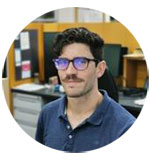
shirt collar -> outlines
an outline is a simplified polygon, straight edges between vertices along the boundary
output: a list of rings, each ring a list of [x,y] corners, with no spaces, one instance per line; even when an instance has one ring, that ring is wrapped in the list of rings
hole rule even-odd
[[[60,98],[60,99],[58,111],[58,118],[63,117],[61,118],[65,118],[66,114],[65,109],[67,101],[67,99],[66,95],[65,95]]]
[[[101,94],[103,95],[103,99],[101,103],[99,105],[95,111],[87,120],[87,122],[88,122],[94,125],[100,125],[100,123],[101,123],[106,112],[109,104],[110,103],[110,99],[112,98],[110,98],[105,90],[100,90]]]
[[[99,125],[102,121],[105,114],[107,110],[108,104],[109,106],[110,100],[112,98],[110,98],[105,90],[100,90],[101,94],[103,95],[103,99],[101,103],[99,105],[95,111],[86,121],[90,123],[91,124],[95,125]],[[58,111],[58,118],[60,118],[60,117],[64,119],[66,118],[66,114],[65,109],[66,111],[65,107],[66,108],[67,99],[66,95],[65,95],[60,98],[60,99]]]

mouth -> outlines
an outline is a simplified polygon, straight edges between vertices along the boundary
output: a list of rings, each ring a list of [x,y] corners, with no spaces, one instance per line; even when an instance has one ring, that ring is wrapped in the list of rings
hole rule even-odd
[[[78,80],[67,80],[63,82],[71,87],[78,85],[80,83],[84,81]]]

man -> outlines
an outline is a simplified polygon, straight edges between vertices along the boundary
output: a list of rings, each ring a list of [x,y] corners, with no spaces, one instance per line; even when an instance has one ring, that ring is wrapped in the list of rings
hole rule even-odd
[[[135,118],[130,114],[122,107],[117,103],[109,97],[106,91],[99,91],[98,86],[97,79],[102,76],[104,72],[106,67],[106,63],[101,58],[101,50],[104,42],[98,35],[90,31],[85,28],[72,28],[66,30],[62,33],[57,36],[56,41],[54,45],[54,53],[59,57],[53,60],[58,71],[59,77],[62,85],[63,85],[66,95],[46,105],[43,109],[40,115],[37,128],[36,139],[39,142],[54,149],[71,152],[80,152],[92,150],[99,148],[106,145],[110,143],[118,138],[131,127],[135,120]]]

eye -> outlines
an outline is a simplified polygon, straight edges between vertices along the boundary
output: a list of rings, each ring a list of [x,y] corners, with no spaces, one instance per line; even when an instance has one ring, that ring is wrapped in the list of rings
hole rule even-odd
[[[74,61],[77,63],[82,65],[83,63],[83,65],[87,63],[87,60],[83,58],[78,58]]]
[[[80,70],[84,70],[87,66],[88,63],[86,59],[84,58],[75,58],[74,61],[74,65],[76,69]]]
[[[68,64],[68,60],[63,58],[59,58],[54,61],[55,63],[56,68],[58,69],[62,69],[62,70],[66,68]]]
[[[67,64],[68,60],[67,62],[67,59],[59,59],[58,62],[59,65]]]

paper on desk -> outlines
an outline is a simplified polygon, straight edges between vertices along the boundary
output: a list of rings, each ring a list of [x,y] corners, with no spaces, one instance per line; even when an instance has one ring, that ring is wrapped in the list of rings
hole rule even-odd
[[[145,99],[144,97],[143,99],[139,99],[134,101],[135,104],[140,105],[144,105]]]
[[[31,83],[29,84],[25,84],[14,87],[14,89],[19,89],[25,91],[35,91],[38,90],[43,89],[46,87],[44,85],[34,84],[35,83]]]

